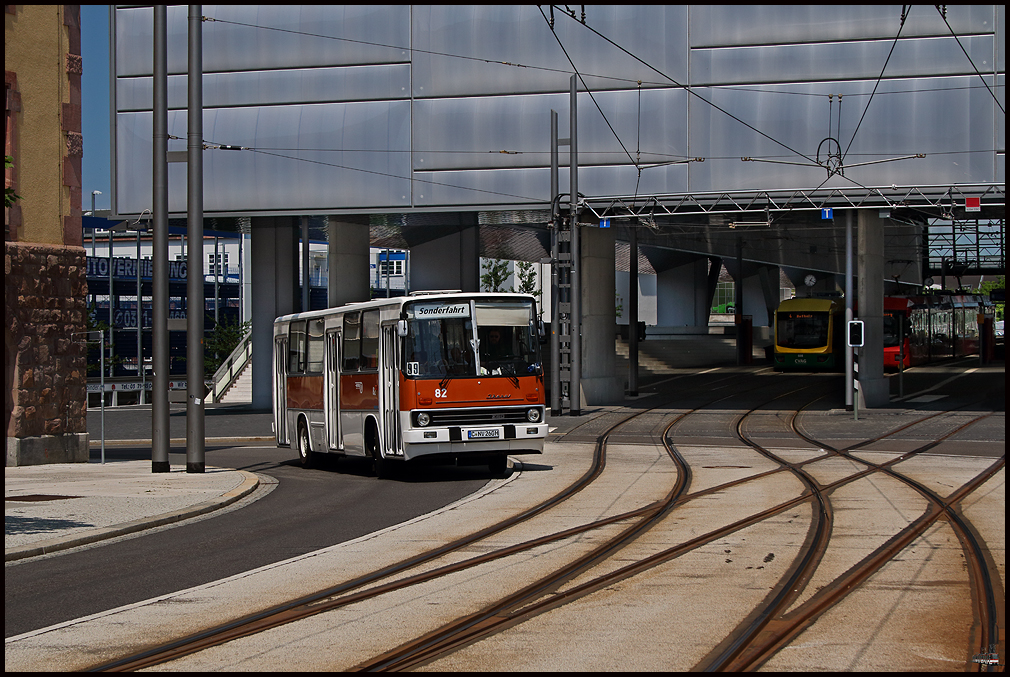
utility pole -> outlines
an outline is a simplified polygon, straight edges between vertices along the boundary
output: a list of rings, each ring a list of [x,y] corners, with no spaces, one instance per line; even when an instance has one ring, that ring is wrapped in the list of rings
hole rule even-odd
[[[551,359],[551,415],[557,416],[562,414],[560,331],[560,275],[559,246],[561,221],[559,211],[559,185],[558,170],[559,166],[558,153],[559,140],[558,135],[558,113],[551,109],[550,114],[551,151],[550,193],[551,197],[551,333],[550,341]]]
[[[854,318],[853,271],[853,251],[852,230],[854,210],[845,210],[845,327],[848,328],[850,323]],[[845,405],[847,411],[852,411],[855,403],[854,386],[854,351],[853,347],[846,345],[845,351],[845,368],[846,372],[845,391]]]
[[[628,396],[637,396],[638,380],[639,347],[638,334],[639,301],[638,294],[638,249],[637,238],[638,218],[632,218],[629,224],[630,258],[629,287],[629,379]]]
[[[578,417],[581,413],[580,381],[581,361],[580,256],[578,227],[577,134],[576,76],[572,75],[570,83],[570,138],[558,138],[558,114],[551,109],[551,197],[552,237],[551,252],[552,274],[551,391],[551,415],[560,415],[567,399],[570,415]],[[558,147],[565,145],[570,146],[570,203],[567,221],[561,214],[558,171]]]
[[[170,444],[168,387],[169,379],[169,345],[168,322],[169,299],[168,250],[168,187],[167,154],[168,127],[167,120],[167,11],[165,5],[155,5],[154,9],[153,180],[152,304],[152,473],[170,472],[169,451]]]
[[[569,141],[570,157],[570,221],[571,243],[571,299],[571,347],[570,416],[579,416],[581,412],[581,264],[581,255],[578,216],[578,162],[577,139],[577,99],[576,74],[570,77],[570,137]]]
[[[202,5],[190,5],[188,20],[188,73],[187,204],[188,235],[187,270],[187,473],[203,473],[205,469],[204,317],[205,311],[204,279],[202,263],[203,249],[203,175],[202,152],[203,147],[202,52]]]

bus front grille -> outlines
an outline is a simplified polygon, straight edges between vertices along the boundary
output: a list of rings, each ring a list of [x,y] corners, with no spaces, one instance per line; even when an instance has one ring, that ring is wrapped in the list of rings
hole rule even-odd
[[[462,426],[485,425],[500,425],[510,423],[528,423],[526,415],[529,407],[513,408],[494,408],[489,407],[484,408],[461,410],[426,410],[431,418],[430,426]]]

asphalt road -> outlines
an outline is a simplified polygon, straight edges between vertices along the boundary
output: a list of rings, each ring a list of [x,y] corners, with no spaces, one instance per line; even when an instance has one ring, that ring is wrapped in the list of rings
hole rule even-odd
[[[206,464],[261,473],[279,481],[271,492],[244,507],[131,538],[5,566],[5,637],[209,582],[355,538],[437,509],[477,490],[491,478],[487,466],[434,466],[417,468],[411,477],[382,482],[372,475],[369,463],[355,459],[329,460],[317,469],[307,470],[297,466],[292,451],[268,445],[257,447],[207,448]],[[150,449],[108,448],[106,458],[150,458]],[[173,450],[171,463],[185,463],[184,450]]]

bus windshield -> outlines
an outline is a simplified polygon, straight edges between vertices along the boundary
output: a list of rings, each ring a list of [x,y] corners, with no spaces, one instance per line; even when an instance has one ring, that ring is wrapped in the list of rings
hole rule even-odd
[[[829,314],[825,312],[780,312],[777,317],[776,340],[777,345],[785,348],[804,349],[822,348],[827,346],[829,331]]]
[[[522,376],[542,373],[538,335],[532,302],[479,300],[474,302],[465,301],[418,301],[405,307],[408,323],[408,334],[404,339],[404,370],[407,376],[421,378],[464,377],[486,375]]]

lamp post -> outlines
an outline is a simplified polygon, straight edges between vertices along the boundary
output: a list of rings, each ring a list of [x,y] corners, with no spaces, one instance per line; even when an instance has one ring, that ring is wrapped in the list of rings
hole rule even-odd
[[[92,191],[92,195],[91,216],[95,218],[96,204],[96,196],[102,194],[101,191],[96,190]],[[91,238],[92,244],[92,256],[95,257],[95,228],[92,228]]]

